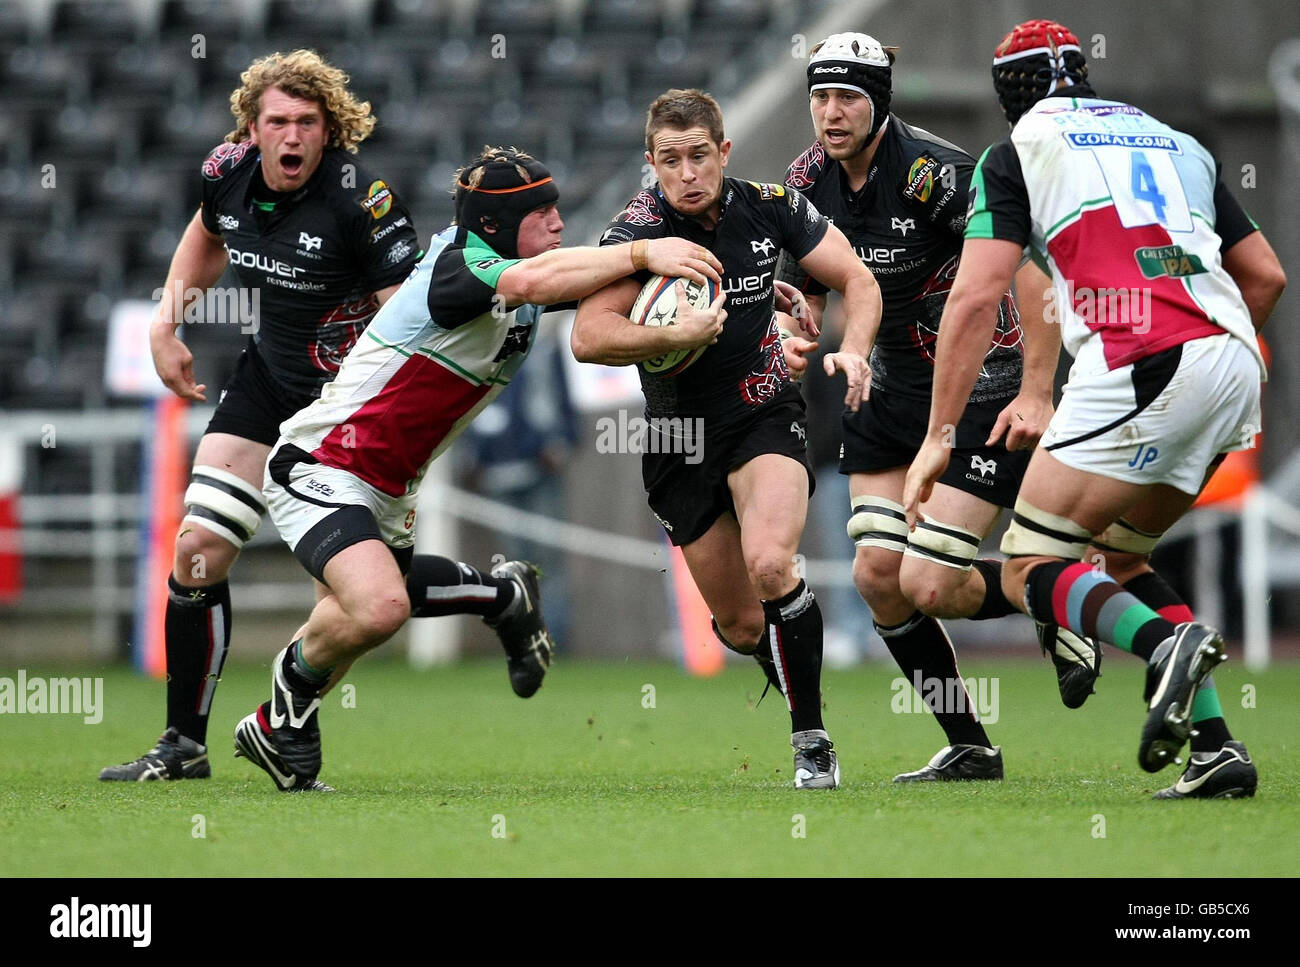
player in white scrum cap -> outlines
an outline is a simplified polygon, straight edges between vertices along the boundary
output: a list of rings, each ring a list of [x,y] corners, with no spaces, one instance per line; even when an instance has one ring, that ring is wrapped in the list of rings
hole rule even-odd
[[[895,777],[897,781],[999,779],[1003,777],[1002,751],[991,742],[964,687],[954,650],[939,618],[991,619],[1016,612],[1001,593],[1000,561],[978,558],[979,545],[1013,501],[1030,454],[1052,413],[1052,383],[1059,351],[1059,334],[1041,318],[1046,276],[1029,265],[1016,280],[1023,322],[1008,291],[998,304],[996,331],[982,352],[981,373],[950,436],[955,458],[924,509],[926,520],[909,536],[901,506],[904,477],[924,438],[938,323],[959,262],[973,159],[958,147],[889,113],[894,51],[863,33],[838,33],[815,45],[806,70],[816,140],[789,168],[786,185],[802,192],[842,230],[880,283],[885,310],[871,356],[871,395],[859,411],[844,413],[840,472],[850,476],[851,511],[848,530],[857,545],[853,581],[871,609],[877,630],[909,682],[942,681],[944,698],[930,706],[949,743],[922,769]],[[1056,662],[1063,701],[1079,705],[1091,691],[1098,653],[1071,634],[1044,626],[1040,634]],[[786,277],[804,291],[811,310],[819,319],[826,302],[825,289],[796,269]]]

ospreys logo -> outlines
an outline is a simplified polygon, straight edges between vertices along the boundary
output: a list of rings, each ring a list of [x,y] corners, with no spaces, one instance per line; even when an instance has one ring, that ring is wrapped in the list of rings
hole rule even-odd
[[[501,348],[493,359],[493,363],[502,362],[514,354],[528,352],[533,326],[512,326],[508,331],[504,342]]]
[[[908,199],[923,203],[927,202],[931,195],[934,184],[934,175],[939,166],[937,159],[927,155],[922,155],[913,162],[908,171],[907,182],[903,190],[903,196]]]

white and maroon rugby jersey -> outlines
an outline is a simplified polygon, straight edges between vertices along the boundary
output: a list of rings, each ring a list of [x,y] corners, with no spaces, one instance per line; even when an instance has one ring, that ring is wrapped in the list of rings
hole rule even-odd
[[[526,304],[509,312],[494,292],[501,273],[519,260],[503,259],[475,234],[453,225],[432,239],[429,251],[377,315],[343,363],[335,380],[323,387],[320,398],[280,425],[281,436],[324,465],[348,471],[392,497],[414,493],[429,465],[510,382],[531,349],[533,330],[544,308]]]
[[[1218,179],[1215,160],[1197,140],[1124,103],[1062,96],[1042,99],[1020,118],[1008,138],[988,148],[973,175],[966,238],[1000,238],[1031,246],[1050,267],[1064,346],[1076,359],[1075,372],[1092,373],[1115,369],[1187,341],[1227,331],[1251,348],[1265,371],[1248,310],[1232,278],[1222,267],[1220,253],[1256,228]]]

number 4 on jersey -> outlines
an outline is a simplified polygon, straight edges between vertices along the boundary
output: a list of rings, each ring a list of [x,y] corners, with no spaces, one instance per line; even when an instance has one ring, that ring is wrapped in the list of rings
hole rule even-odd
[[[1158,191],[1154,172],[1144,153],[1140,151],[1131,152],[1131,193],[1136,200],[1148,202],[1152,205],[1156,219],[1162,224],[1166,224],[1166,197]]]

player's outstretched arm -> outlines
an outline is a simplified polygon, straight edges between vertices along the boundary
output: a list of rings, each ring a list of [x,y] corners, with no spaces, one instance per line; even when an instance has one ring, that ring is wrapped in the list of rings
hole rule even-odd
[[[873,275],[862,263],[841,231],[832,224],[820,243],[800,261],[800,266],[824,285],[841,293],[844,305],[845,328],[839,351],[823,356],[823,366],[828,376],[839,370],[846,374],[849,385],[844,404],[855,412],[869,393],[871,373],[866,363],[880,325],[882,306],[880,291]]]
[[[703,247],[680,238],[659,238],[601,247],[580,247],[555,249],[521,261],[504,270],[498,279],[496,290],[509,306],[531,303],[545,305],[581,299],[619,279],[641,270],[671,277],[684,277],[703,284],[708,278],[719,283],[721,264],[713,254]]]
[[[1273,249],[1261,231],[1255,231],[1245,236],[1222,254],[1222,264],[1237,285],[1250,312],[1254,328],[1258,333],[1268,319],[1286,287],[1285,273]]]
[[[571,334],[571,347],[577,361],[610,365],[630,365],[668,352],[716,343],[728,314],[724,310],[725,294],[721,292],[707,309],[697,310],[689,303],[683,286],[678,282],[678,308],[675,325],[655,327],[636,325],[627,317],[642,286],[635,279],[624,278],[584,298],[579,304]]]
[[[1035,448],[1054,413],[1053,400],[1054,379],[1061,348],[1060,325],[1050,320],[1045,308],[1051,295],[1051,280],[1033,261],[1027,261],[1015,274],[1015,296],[1023,338],[1023,372],[1019,392],[1000,413],[985,445],[992,446],[1006,433],[1005,447],[1012,451]]]
[[[196,213],[187,227],[174,253],[150,328],[150,346],[155,368],[165,385],[174,393],[182,398],[203,402],[205,385],[196,384],[193,373],[193,355],[175,333],[179,324],[177,316],[184,307],[175,305],[175,295],[193,291],[204,292],[220,279],[227,262],[227,254],[221,237],[212,234],[203,226],[201,212]]]

